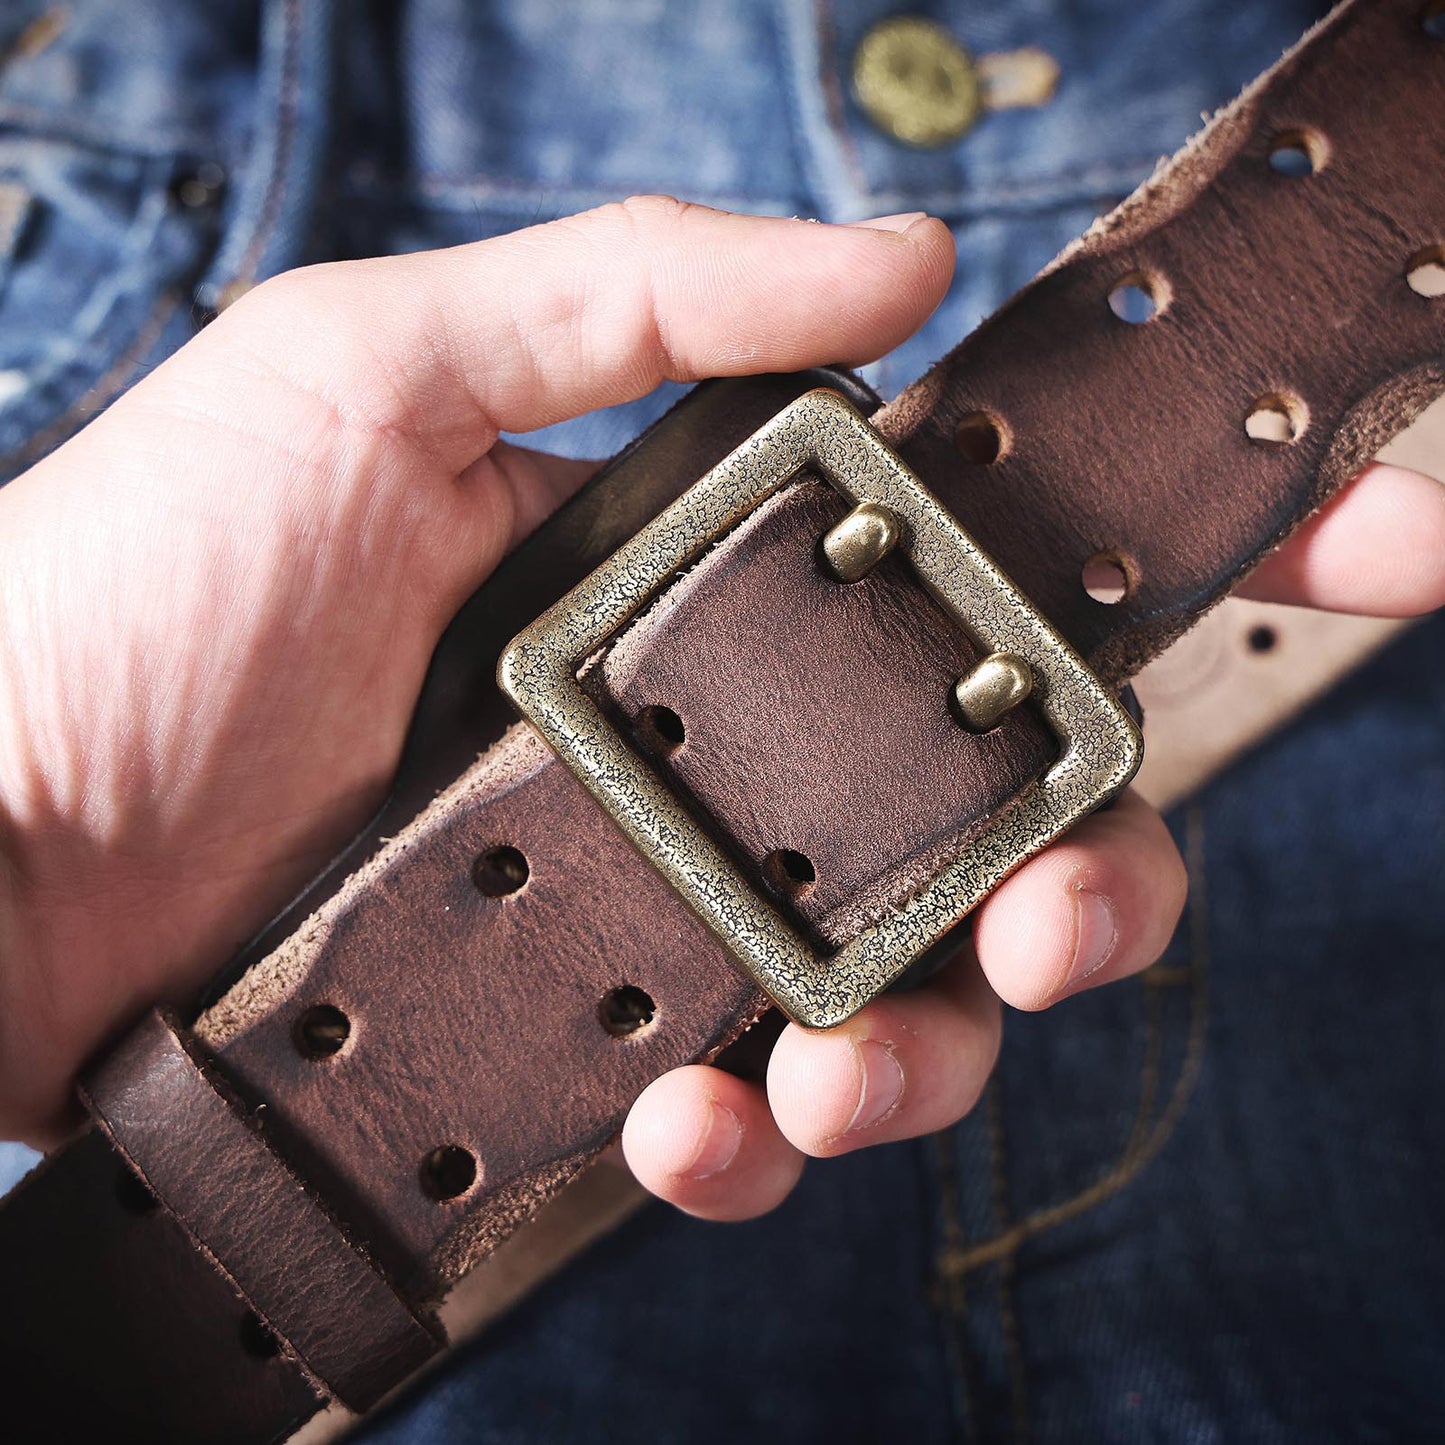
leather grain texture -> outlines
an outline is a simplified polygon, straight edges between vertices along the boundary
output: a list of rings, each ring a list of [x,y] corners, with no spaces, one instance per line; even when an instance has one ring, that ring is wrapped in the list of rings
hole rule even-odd
[[[1424,35],[1417,0],[1358,0],[1341,8],[1146,187],[875,420],[881,431],[1057,627],[1116,686],[1183,630],[1422,406],[1445,380],[1445,309],[1405,285],[1409,257],[1445,238],[1445,191],[1435,119],[1445,110],[1445,49]],[[193,1025],[223,1088],[267,1108],[267,1144],[420,1311],[613,1137],[632,1098],[662,1070],[715,1056],[767,1003],[529,730],[517,727],[376,851],[282,940],[276,939]],[[817,880],[790,904],[825,938],[902,896],[1037,774],[1050,744],[1027,709],[982,740],[953,731],[936,686],[972,656],[901,567],[886,566],[852,589],[829,581],[812,561],[834,501],[806,480],[777,498],[616,639],[588,682],[627,729],[647,705],[674,709],[687,731],[681,748],[647,753],[765,887],[767,852],[786,847],[809,857]],[[235,1336],[187,1328],[200,1300],[234,1317],[235,1295],[163,1209],[136,1220],[85,1176],[116,1167],[93,1131],[68,1148],[0,1209],[0,1346],[11,1400],[40,1399],[73,1436],[97,1422],[151,1438],[274,1438],[312,1411],[315,1397],[284,1355],[273,1362],[262,1405]],[[294,1031],[301,1012],[324,1003],[351,1021],[346,1047],[327,1059],[303,1058]],[[467,1151],[477,1178],[453,1197],[434,1199],[419,1185],[422,1162],[439,1146]],[[1110,312],[1108,293],[1124,277],[1144,277],[1164,304],[1153,321],[1131,327]],[[100,1364],[73,1349],[65,1317],[101,1308],[121,1358]],[[998,418],[1006,443],[992,465],[963,460],[954,432],[975,411]],[[473,865],[501,846],[526,856],[526,882],[499,897],[475,887]],[[1320,142],[1317,174],[1290,180],[1267,164],[1276,137],[1304,132]],[[1086,558],[1115,553],[1132,583],[1117,605],[1093,601],[1080,582]],[[1246,413],[1266,396],[1294,416],[1296,439],[1273,447],[1245,435]],[[622,1036],[604,1027],[606,998],[621,986],[648,994],[652,1021]],[[666,465],[696,477],[716,458],[717,432],[678,455],[674,430]],[[155,1284],[132,1279],[128,1240],[149,1227]],[[304,1269],[305,1248],[275,1215],[266,1223],[275,1253]],[[457,718],[487,713],[479,676],[450,693]],[[84,1273],[60,1242],[71,1228],[92,1230]],[[212,1135],[182,1118],[176,1132],[204,1155]],[[292,1297],[271,1323],[286,1336],[305,1309]],[[155,1424],[184,1395],[184,1430]],[[179,1339],[177,1350],[131,1350],[134,1339]],[[161,1089],[131,1117],[168,1109]],[[12,1383],[8,1364],[22,1352],[30,1370]],[[224,1270],[225,1244],[206,1240]]]
[[[109,1140],[199,1250],[226,1274],[256,1314],[255,1343],[264,1350],[266,1337],[258,1326],[278,1337],[321,1391],[360,1411],[370,1407],[400,1378],[419,1368],[443,1347],[436,1327],[418,1319],[366,1257],[327,1214],[323,1205],[274,1153],[264,1137],[264,1111],[249,1109],[212,1074],[203,1055],[170,1017],[153,1010],[85,1081],[82,1095]]]

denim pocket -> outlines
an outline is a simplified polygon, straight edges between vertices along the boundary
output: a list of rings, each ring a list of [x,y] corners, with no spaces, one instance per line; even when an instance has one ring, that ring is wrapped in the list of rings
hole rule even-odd
[[[0,134],[0,197],[8,197],[9,235],[0,223],[0,480],[8,479],[122,390],[169,322],[186,316],[197,277],[216,240],[219,173],[177,155],[139,155],[65,139],[11,133]]]

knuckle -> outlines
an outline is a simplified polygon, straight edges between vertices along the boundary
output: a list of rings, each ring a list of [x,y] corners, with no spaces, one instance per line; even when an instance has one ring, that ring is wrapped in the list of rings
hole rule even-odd
[[[266,279],[250,289],[226,310],[224,319],[233,330],[242,327],[265,335],[295,333],[299,326],[322,323],[333,306],[338,284],[344,284],[344,263],[332,262],[285,271]]]
[[[655,193],[633,195],[614,205],[619,217],[634,229],[646,231],[672,228],[696,207],[669,194]]]
[[[650,252],[667,241],[684,225],[692,214],[707,209],[667,194],[641,193],[604,205],[575,219],[590,244],[609,250],[619,246],[638,252]]]
[[[361,260],[318,264],[277,274],[256,286],[225,312],[226,341],[249,358],[251,367],[298,398],[304,398],[321,415],[328,434],[377,439],[411,435],[418,420],[409,396],[382,362],[371,318],[373,311],[363,303],[368,287],[385,283],[385,276],[371,274],[372,264]]]

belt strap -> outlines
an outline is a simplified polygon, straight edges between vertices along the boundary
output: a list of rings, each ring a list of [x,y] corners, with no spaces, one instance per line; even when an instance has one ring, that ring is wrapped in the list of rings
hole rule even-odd
[[[1441,246],[1445,192],[1432,120],[1445,100],[1445,49],[1426,35],[1418,0],[1357,0],[1340,8],[1153,181],[874,421],[881,432],[1106,681],[1117,686],[1173,638],[1442,387],[1445,311],[1406,282],[1412,265]],[[231,1095],[267,1107],[267,1146],[342,1225],[324,1251],[335,1261],[354,1240],[414,1310],[422,1310],[612,1137],[633,1097],[665,1068],[717,1054],[768,1002],[527,727],[515,727],[203,1012],[192,1032]],[[831,583],[812,563],[816,542],[846,508],[806,479],[777,494],[621,635],[589,674],[588,686],[722,842],[819,938],[837,940],[895,904],[1034,779],[1051,758],[1050,738],[1024,708],[981,737],[957,728],[937,700],[977,656],[894,558],[852,588]],[[204,1240],[252,1303],[201,1255],[168,1208],[128,1213],[129,1168],[93,1130],[40,1169],[0,1210],[0,1345],[10,1396],[79,1429],[143,1432],[148,1438],[275,1439],[306,1418],[318,1401],[308,1370],[307,1233],[319,1215],[282,1210],[264,1226],[290,1269],[263,1287],[242,1269],[234,1240]],[[718,437],[683,429],[622,459],[655,495],[698,475],[720,454]],[[475,670],[435,679],[417,738],[440,716],[478,715]],[[1122,570],[1127,593],[1111,606],[1091,598],[1080,581],[1087,559],[1104,554]],[[1110,310],[1121,284],[1147,297],[1157,314],[1134,327]],[[254,1302],[286,1343],[268,1362],[246,1323]],[[1286,142],[1311,158],[1313,174],[1287,178],[1269,160]],[[137,1087],[128,1116],[166,1112],[164,1089]],[[528,586],[515,564],[487,592],[514,601]],[[808,858],[813,882],[770,865],[784,851]],[[550,533],[564,553],[588,502]],[[199,1206],[184,1190],[165,1204],[199,1222]]]
[[[268,1333],[288,1347],[312,1382],[350,1408],[363,1411],[443,1346],[438,1334],[417,1318],[358,1246],[268,1144],[263,1129],[264,1111],[248,1109],[228,1088],[171,1016],[156,1010],[137,1026],[86,1081],[81,1095],[113,1147],[256,1313],[251,1333],[264,1350]]]

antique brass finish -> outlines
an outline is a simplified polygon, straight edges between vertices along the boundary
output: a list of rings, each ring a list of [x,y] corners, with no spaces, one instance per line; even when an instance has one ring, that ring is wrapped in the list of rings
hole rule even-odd
[[[960,137],[974,125],[982,110],[981,86],[977,70],[968,52],[940,25],[919,16],[896,16],[878,23],[865,36],[853,56],[853,84],[859,103],[878,127],[893,138],[920,147],[939,146]]]
[[[500,685],[629,837],[776,1002],[796,1021],[815,1028],[838,1024],[883,991],[1011,871],[1125,786],[1142,760],[1142,739],[1126,711],[854,409],[833,391],[817,390],[786,407],[512,642],[497,666]],[[1060,755],[1050,768],[910,898],[831,955],[819,954],[771,906],[656,773],[632,750],[578,683],[577,668],[652,600],[666,584],[771,495],[806,471],[827,481],[856,504],[873,501],[889,509],[901,522],[900,551],[938,602],[982,647],[1026,659],[1034,678],[1033,699],[1061,742]]]
[[[1027,661],[1012,653],[996,652],[981,660],[972,670],[955,684],[953,696],[959,718],[970,731],[982,733],[996,726],[1006,713],[1025,700],[1033,689],[1033,673]]]
[[[900,537],[899,519],[887,507],[866,501],[858,506],[825,534],[820,545],[829,569],[838,581],[851,584],[860,581],[893,549]]]

